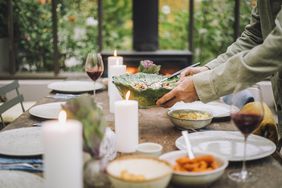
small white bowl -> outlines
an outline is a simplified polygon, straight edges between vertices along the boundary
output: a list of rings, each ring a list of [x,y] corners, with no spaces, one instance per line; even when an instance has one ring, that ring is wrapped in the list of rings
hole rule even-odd
[[[138,145],[136,151],[137,154],[140,154],[148,156],[159,156],[161,154],[163,147],[162,145],[156,143],[148,142],[147,143],[143,143]]]
[[[203,172],[178,172],[174,171],[173,174],[172,178],[172,182],[176,184],[188,186],[202,186],[210,184],[220,178],[224,172],[225,169],[228,165],[228,160],[221,156],[217,155],[213,153],[196,152],[194,156],[206,155],[208,154],[214,156],[215,160],[219,163],[219,167],[216,169],[211,171]],[[160,159],[164,160],[168,162],[173,165],[175,165],[177,159],[184,156],[187,156],[187,152],[182,150],[180,151],[173,151],[160,156]]]
[[[175,125],[176,128],[183,129],[198,129],[203,128],[210,124],[213,118],[213,116],[210,112],[197,110],[183,109],[178,109],[176,110],[171,110],[167,113],[171,122]],[[174,114],[183,113],[192,113],[194,112],[204,114],[206,114],[208,117],[204,119],[183,119],[175,117]]]
[[[119,158],[113,161],[107,166],[106,170],[109,178],[115,188],[123,188],[127,187],[134,188],[149,188],[147,187],[165,188],[168,184],[171,178],[172,172],[172,166],[167,162],[156,158],[143,156],[136,156],[127,156]],[[140,175],[144,177],[144,180],[139,181],[141,180],[125,179],[120,176],[123,170],[131,174],[140,176]]]

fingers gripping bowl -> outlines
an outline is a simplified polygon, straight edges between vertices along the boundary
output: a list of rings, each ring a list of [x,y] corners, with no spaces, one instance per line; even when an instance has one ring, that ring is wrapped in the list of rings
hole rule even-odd
[[[125,98],[126,93],[130,90],[131,94],[130,95],[130,99],[138,101],[140,109],[141,108],[146,108],[150,107],[155,106],[156,101],[160,98],[165,94],[172,90],[177,84],[178,78],[172,78],[161,83],[157,83],[166,77],[161,75],[156,74],[138,73],[135,74],[126,74],[118,76],[114,76],[113,78],[113,82],[116,86],[120,93],[123,98]]]

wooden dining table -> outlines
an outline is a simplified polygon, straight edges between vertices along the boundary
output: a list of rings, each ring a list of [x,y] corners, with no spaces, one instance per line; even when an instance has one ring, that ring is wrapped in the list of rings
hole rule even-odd
[[[282,187],[282,166],[279,159],[275,153],[273,155],[261,159],[249,161],[247,163],[247,169],[256,173],[258,177],[257,181],[244,183],[236,183],[228,179],[227,174],[231,171],[237,169],[241,169],[242,166],[242,162],[230,162],[222,177],[207,187],[216,188],[236,188],[240,187],[257,188],[277,188]],[[148,142],[152,142],[160,144],[163,146],[163,153],[169,152],[177,149],[175,145],[175,140],[181,136],[181,131],[177,130],[170,121],[167,115],[167,109],[159,107],[153,107],[155,108],[143,109],[139,109],[139,143]],[[36,123],[40,122],[45,120],[31,116],[27,110],[17,119],[4,128],[2,131],[25,127],[32,127]],[[105,117],[109,127],[114,130],[114,115],[109,112],[109,104],[107,91],[101,91],[96,93],[96,101],[102,105]],[[237,129],[228,120],[223,122],[212,122],[204,131],[215,130],[219,130],[232,131]],[[37,105],[40,104],[52,102],[64,101],[65,100],[45,97],[37,101]],[[169,187],[173,188],[178,186],[170,184]]]

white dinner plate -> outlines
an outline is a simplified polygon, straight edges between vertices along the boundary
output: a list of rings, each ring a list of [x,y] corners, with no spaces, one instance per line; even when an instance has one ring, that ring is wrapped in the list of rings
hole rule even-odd
[[[29,108],[29,113],[34,116],[37,117],[47,119],[57,119],[60,111],[61,111],[62,107],[61,108],[62,104],[65,104],[65,102],[56,102],[52,103],[48,103],[34,106],[30,109]]]
[[[197,132],[189,134],[189,138],[191,142],[194,151],[210,152],[215,153],[221,155],[225,157],[230,161],[242,161],[243,159],[244,139],[242,134],[238,131],[206,131],[202,132]],[[271,141],[263,137],[251,134],[248,138],[247,143],[247,151],[246,160],[253,160],[263,158],[270,155],[274,152],[276,148],[275,144]],[[181,150],[185,150],[185,145],[184,140],[181,135],[175,142],[176,147]]]
[[[168,110],[172,110],[185,109],[198,110],[207,111],[211,113],[212,113],[214,118],[222,118],[229,117],[230,115],[230,106],[224,103],[214,101],[212,102],[206,103],[206,104],[199,101],[194,101],[196,102],[189,103],[179,102],[177,103]]]
[[[4,170],[6,171],[0,171],[0,187],[3,188],[43,188],[44,184],[44,179],[36,175],[30,173],[19,171],[8,171]]]
[[[94,83],[90,81],[62,81],[58,82],[49,83],[48,88],[59,92],[72,93],[77,93],[93,91],[94,89]],[[99,90],[104,88],[104,86],[103,84],[99,82],[95,82],[95,90]]]
[[[41,128],[39,127],[30,127],[26,128],[22,128],[9,130],[1,132],[0,133],[0,154],[15,156],[28,156],[39,155],[43,154],[43,146],[41,140]]]

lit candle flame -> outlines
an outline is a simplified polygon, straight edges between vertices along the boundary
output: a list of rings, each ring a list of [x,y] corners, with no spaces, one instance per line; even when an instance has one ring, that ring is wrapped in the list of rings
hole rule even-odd
[[[114,56],[117,56],[117,50],[114,50]]]
[[[126,100],[129,100],[130,95],[130,91],[129,90],[126,94]]]
[[[67,115],[65,111],[63,110],[61,110],[59,114],[59,115],[58,119],[60,124],[64,124],[66,121]]]

